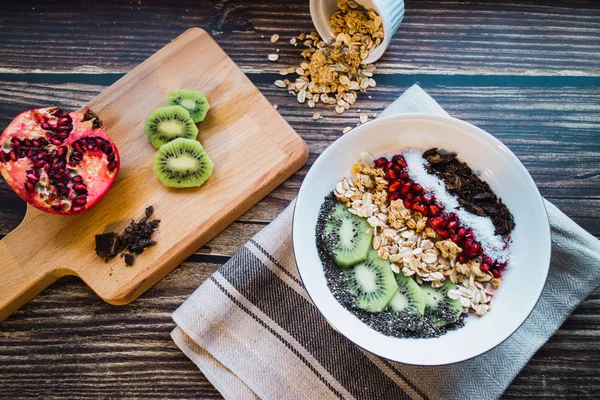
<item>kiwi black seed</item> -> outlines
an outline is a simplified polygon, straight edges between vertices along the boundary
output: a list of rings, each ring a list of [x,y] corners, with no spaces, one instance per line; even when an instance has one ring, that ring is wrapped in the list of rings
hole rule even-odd
[[[166,105],[178,105],[184,107],[189,113],[194,122],[197,123],[204,120],[210,107],[209,103],[204,93],[198,91],[188,90],[177,90],[170,93],[166,103]]]
[[[196,139],[198,133],[198,129],[188,111],[183,107],[175,105],[171,106],[161,107],[153,111],[147,119],[145,126],[145,130],[153,146],[158,148],[167,143],[178,138]]]
[[[178,138],[161,146],[154,157],[153,170],[163,184],[168,187],[181,188],[202,186],[213,173],[214,164],[200,143],[195,140],[182,138]]]

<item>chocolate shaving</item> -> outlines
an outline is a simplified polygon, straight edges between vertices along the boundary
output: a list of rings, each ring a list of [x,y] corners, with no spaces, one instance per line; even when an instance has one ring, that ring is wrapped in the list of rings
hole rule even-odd
[[[135,258],[134,254],[139,255],[147,248],[157,243],[151,239],[154,233],[159,226],[160,220],[155,219],[149,220],[154,211],[154,207],[150,206],[145,209],[145,216],[138,222],[132,221],[124,230],[122,234],[112,232],[96,235],[96,253],[107,261],[120,253],[125,260],[126,265],[130,266],[133,265]],[[127,249],[127,253],[121,253]]]
[[[426,166],[427,172],[434,174],[444,181],[447,190],[458,197],[459,204],[468,211],[479,216],[489,216],[495,228],[495,233],[499,235],[507,235],[515,228],[514,218],[506,205],[493,192],[487,182],[480,179],[471,169],[468,165],[457,159],[457,154],[441,152],[435,147],[424,152],[423,157],[429,162]]]

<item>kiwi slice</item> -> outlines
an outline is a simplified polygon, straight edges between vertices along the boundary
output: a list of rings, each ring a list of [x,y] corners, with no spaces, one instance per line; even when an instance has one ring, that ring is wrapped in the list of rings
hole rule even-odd
[[[401,273],[395,275],[396,282],[398,286],[398,290],[389,303],[389,307],[395,312],[410,312],[422,315],[425,313],[426,301],[425,293],[421,289],[417,282],[411,277],[407,277]]]
[[[357,307],[370,312],[379,312],[385,309],[392,298],[398,292],[398,286],[395,279],[394,274],[391,270],[389,261],[381,259],[378,255],[376,250],[371,248],[368,253],[368,257],[364,261],[357,264],[352,268],[344,270],[344,275],[346,279],[348,289],[355,297],[355,303]]]
[[[447,296],[448,291],[451,290],[456,289],[456,285],[450,280],[446,279],[443,286],[434,289],[430,284],[425,284],[420,287],[423,292],[424,292],[425,296],[426,311],[431,313],[430,317],[436,326],[441,326],[445,325],[451,321],[443,321],[436,313],[442,303],[443,303],[451,310],[455,313],[457,317],[461,315],[465,311],[459,300],[451,299]]]
[[[146,120],[145,130],[153,146],[157,148],[177,138],[196,139],[198,133],[198,129],[187,110],[180,106],[166,106],[154,110]]]
[[[194,187],[201,186],[213,173],[214,164],[200,143],[195,140],[182,138],[178,138],[161,146],[154,157],[153,170],[164,186],[178,188]]]
[[[210,106],[206,97],[202,92],[190,90],[177,90],[170,93],[166,103],[166,105],[178,105],[184,107],[189,113],[194,122],[197,123],[204,120],[208,111]]]
[[[365,260],[370,249],[373,235],[373,228],[367,223],[366,219],[357,216],[349,212],[344,204],[339,204],[332,210],[324,229],[325,233],[331,236],[331,250],[334,255],[335,263],[342,267],[349,267]]]

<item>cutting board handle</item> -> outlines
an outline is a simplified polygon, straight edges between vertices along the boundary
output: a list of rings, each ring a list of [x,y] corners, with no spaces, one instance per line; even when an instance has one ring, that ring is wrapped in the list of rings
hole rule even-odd
[[[65,275],[65,272],[60,270],[48,271],[28,267],[29,263],[20,263],[18,259],[9,248],[7,239],[12,233],[0,241],[0,322],[5,319],[61,276]]]

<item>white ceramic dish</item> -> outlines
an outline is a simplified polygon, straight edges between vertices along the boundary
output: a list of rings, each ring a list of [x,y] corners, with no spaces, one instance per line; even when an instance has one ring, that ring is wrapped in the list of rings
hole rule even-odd
[[[402,363],[418,365],[440,365],[458,362],[477,356],[495,347],[509,337],[526,319],[537,302],[546,281],[550,259],[550,231],[545,208],[539,192],[527,170],[507,147],[486,132],[468,123],[453,118],[415,114],[379,118],[356,128],[336,141],[321,154],[309,171],[300,189],[294,213],[293,228],[293,245],[298,268],[305,287],[314,303],[326,319],[342,334],[359,346],[377,355]],[[328,288],[315,243],[315,230],[319,209],[324,198],[364,151],[374,154],[391,153],[408,147],[426,149],[433,147],[454,151],[480,175],[505,202],[515,217],[516,226],[513,235],[511,268],[506,270],[503,283],[495,293],[491,312],[480,318],[469,316],[464,327],[434,339],[403,339],[385,336],[370,328],[339,304]]]

